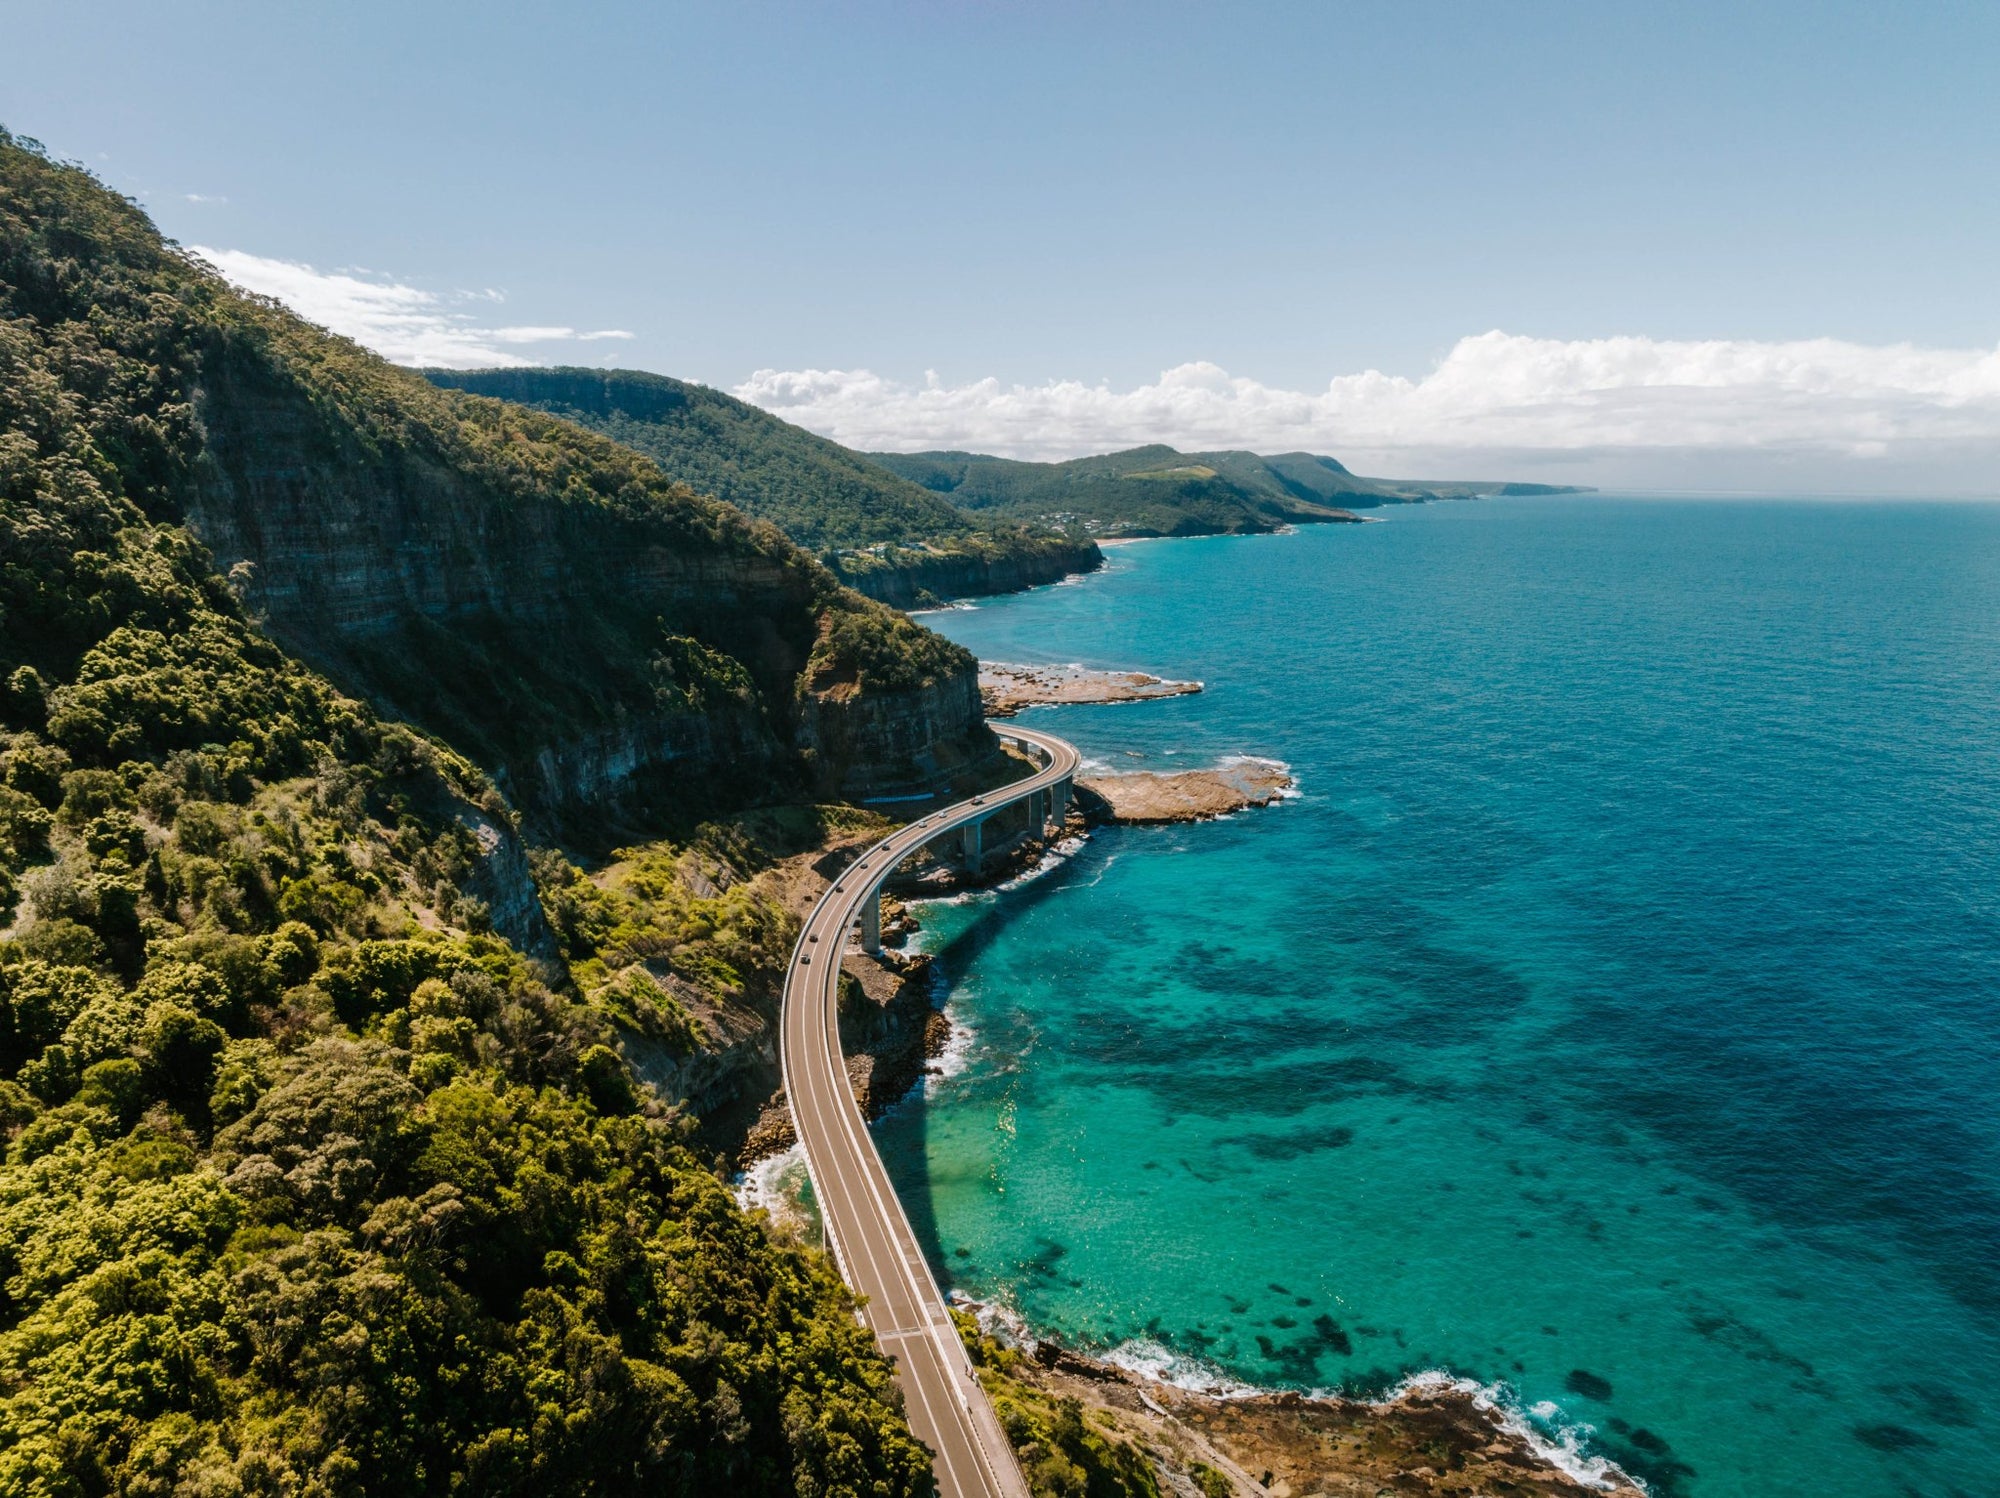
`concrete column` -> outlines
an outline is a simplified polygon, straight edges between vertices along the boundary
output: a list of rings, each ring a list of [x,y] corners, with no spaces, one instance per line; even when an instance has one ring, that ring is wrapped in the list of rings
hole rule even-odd
[[[882,949],[880,888],[872,890],[862,905],[859,919],[860,925],[860,942],[863,951],[872,955],[879,955]]]
[[[1066,779],[1057,783],[1052,789],[1054,803],[1051,819],[1059,829],[1066,818],[1071,792],[1071,782]]]
[[[982,860],[983,818],[966,823],[963,830],[961,843],[964,860],[969,871],[975,874],[979,872]]]

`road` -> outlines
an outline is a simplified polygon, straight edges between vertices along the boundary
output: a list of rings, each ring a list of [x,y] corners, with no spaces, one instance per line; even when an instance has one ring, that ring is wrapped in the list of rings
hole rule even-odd
[[[891,869],[923,845],[1026,797],[1072,780],[1080,757],[1069,743],[1009,724],[998,732],[1044,758],[1044,767],[1033,776],[920,818],[874,845],[840,875],[813,909],[795,948],[786,981],[781,1036],[784,1084],[830,1245],[848,1286],[864,1299],[862,1318],[895,1364],[910,1426],[932,1452],[941,1498],[1029,1498],[1028,1489],[890,1181],[849,1086],[837,1028],[838,979],[849,932]]]

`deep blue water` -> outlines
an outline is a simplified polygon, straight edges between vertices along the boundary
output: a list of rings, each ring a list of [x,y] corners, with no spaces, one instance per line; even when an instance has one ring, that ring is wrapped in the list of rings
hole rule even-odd
[[[1082,1344],[1145,1348],[1261,1384],[1373,1388],[1423,1368],[1489,1381],[1672,1494],[1991,1494],[2000,1402],[2000,506],[1586,498],[1446,504],[1389,511],[1386,524],[1118,548],[1107,574],[927,620],[987,658],[1144,668],[1209,684],[1193,699],[1037,714],[1107,766],[1168,768],[1257,753],[1292,765],[1300,798],[1202,827],[1102,831],[1067,865],[1013,892],[927,910],[959,1017],[975,1032],[967,1068],[879,1126],[878,1137],[948,1280]]]

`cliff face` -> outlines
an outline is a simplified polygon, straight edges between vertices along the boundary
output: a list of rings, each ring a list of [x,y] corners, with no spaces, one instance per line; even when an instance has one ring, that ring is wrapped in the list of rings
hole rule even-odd
[[[883,566],[861,566],[862,558],[836,558],[835,570],[842,580],[867,596],[897,608],[919,607],[947,599],[1008,593],[1056,582],[1067,576],[1094,571],[1103,566],[1103,554],[1094,541],[1036,537],[1035,544],[989,553],[953,550],[923,552],[899,551]]]
[[[900,692],[859,692],[849,684],[817,680],[805,698],[800,735],[802,746],[808,750],[822,788],[837,786],[849,795],[865,797],[919,791],[991,751],[992,737],[986,728],[976,677],[952,677]]]
[[[551,625],[614,592],[643,592],[647,606],[671,612],[750,606],[787,614],[796,632],[812,602],[811,579],[795,558],[696,545],[634,517],[492,492],[429,451],[372,451],[314,407],[304,389],[279,383],[274,372],[233,348],[195,391],[195,408],[207,440],[188,516],[226,571],[233,560],[251,559],[255,567],[251,596],[283,627],[303,621],[353,638],[391,636],[415,614],[439,621],[491,617]],[[796,637],[788,654],[794,670],[804,654]]]
[[[489,767],[511,797],[543,825],[577,836],[601,821],[605,835],[786,793],[855,794],[906,784],[989,751],[970,661],[946,648],[914,685],[864,690],[857,671],[814,659],[828,613],[869,609],[774,531],[662,481],[640,458],[545,415],[433,389],[405,376],[423,400],[390,418],[392,441],[360,429],[259,338],[226,332],[211,345],[191,400],[202,441],[184,516],[272,636],[348,689],[439,734]],[[525,447],[535,460],[532,472],[469,465],[423,405],[435,401],[503,454]],[[624,464],[608,484],[586,464]],[[665,490],[678,504],[652,504],[646,486]]]

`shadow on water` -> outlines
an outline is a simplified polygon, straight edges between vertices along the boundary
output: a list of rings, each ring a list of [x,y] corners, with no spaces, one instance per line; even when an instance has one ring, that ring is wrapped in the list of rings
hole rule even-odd
[[[884,1117],[893,1121],[896,1148],[884,1151],[885,1164],[917,1242],[944,1290],[952,1288],[956,1263],[940,1235],[929,1165],[928,1135],[930,1103],[925,1086],[921,1082]],[[1052,896],[1062,887],[1061,873],[1074,868],[1091,854],[1093,845],[1088,844],[1062,868],[1011,890],[1001,891],[985,903],[971,922],[931,956],[948,973],[966,971],[995,940],[1006,924]]]

